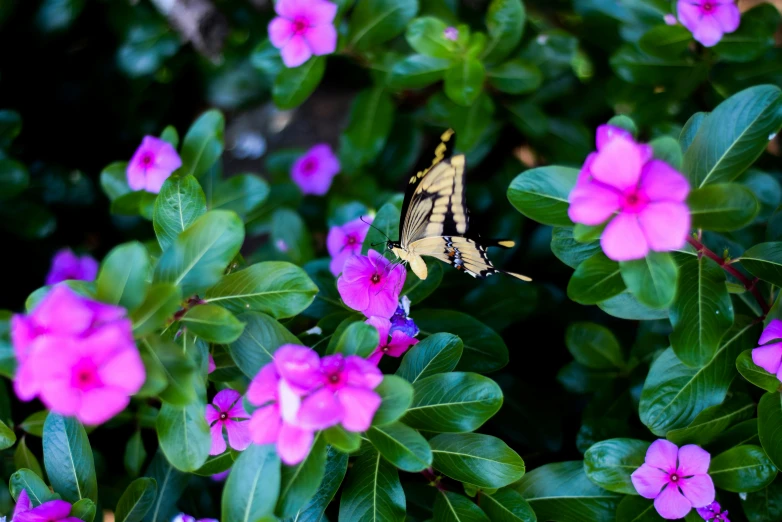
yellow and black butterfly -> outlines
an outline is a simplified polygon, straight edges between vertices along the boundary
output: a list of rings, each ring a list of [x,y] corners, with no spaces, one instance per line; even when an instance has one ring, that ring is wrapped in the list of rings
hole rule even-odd
[[[477,278],[483,278],[496,273],[504,273],[525,281],[531,281],[529,277],[495,268],[487,257],[486,246],[510,248],[516,244],[511,240],[483,240],[477,235],[469,234],[469,212],[466,207],[465,184],[465,155],[452,156],[455,139],[454,131],[450,129],[441,134],[441,142],[436,148],[431,165],[412,176],[409,180],[400,217],[400,241],[388,241],[386,247],[404,262],[409,263],[414,273],[422,280],[427,278],[427,268],[422,256],[431,256],[447,263]]]

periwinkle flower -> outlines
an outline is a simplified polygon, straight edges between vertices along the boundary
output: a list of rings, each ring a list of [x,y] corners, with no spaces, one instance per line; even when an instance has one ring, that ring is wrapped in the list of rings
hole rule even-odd
[[[82,522],[78,518],[69,516],[73,505],[63,500],[52,500],[33,507],[26,489],[21,491],[17,502],[11,522]]]
[[[127,169],[127,178],[129,187],[134,191],[143,190],[152,193],[159,193],[163,184],[168,177],[182,165],[181,159],[172,145],[161,139],[151,136],[145,136],[129,162]]]
[[[338,174],[341,168],[339,161],[328,144],[317,144],[311,148],[303,155],[294,162],[291,172],[291,178],[299,187],[303,194],[323,196],[327,193],[332,183],[333,177]]]
[[[307,61],[313,55],[319,56],[332,53],[336,50],[337,38],[337,32],[333,24],[338,9],[336,4],[325,0],[278,0],[275,4],[275,11],[278,16],[271,21],[268,27],[269,38],[273,46],[280,49],[283,62],[289,68],[298,67]]]
[[[406,270],[400,265],[392,266],[391,262],[374,250],[369,250],[368,256],[358,255],[350,257],[345,263],[342,273],[337,282],[339,293],[346,305],[355,310],[362,312],[367,317],[376,316],[386,318],[392,317],[397,307],[399,296],[406,277]]]
[[[677,13],[682,25],[690,31],[695,39],[706,47],[714,46],[720,41],[725,33],[732,33],[739,27],[741,14],[734,0],[679,0],[677,4]]]
[[[327,247],[329,254],[332,258],[330,264],[330,270],[334,276],[339,276],[347,259],[353,256],[361,253],[363,243],[372,222],[372,218],[367,218],[363,221],[362,218],[357,218],[340,226],[334,226],[330,228],[327,238]]]
[[[697,508],[697,512],[706,522],[730,522],[727,510],[722,511],[720,504],[715,501],[705,507]]]
[[[775,375],[782,383],[782,321],[773,318],[765,328],[762,333],[759,340],[759,346],[752,350],[752,359],[754,364]]]
[[[449,40],[453,41],[457,41],[459,36],[459,30],[454,27],[450,26],[445,29],[444,30],[444,37]]]
[[[52,259],[52,264],[46,278],[46,285],[53,285],[60,282],[68,280],[94,281],[97,275],[99,266],[97,261],[89,255],[77,256],[67,247],[58,251]]]
[[[391,324],[390,333],[392,334],[397,331],[404,333],[409,337],[414,337],[418,335],[419,329],[413,319],[409,317],[411,300],[406,296],[401,297],[398,308],[390,320]]]
[[[242,451],[250,445],[251,441],[247,421],[250,417],[245,410],[241,401],[241,394],[231,389],[224,389],[217,393],[212,402],[206,406],[205,418],[210,427],[210,433],[212,441],[210,455],[220,455],[226,450],[226,444],[223,434],[223,428],[227,432],[228,442],[233,450]]]
[[[377,329],[379,337],[379,344],[367,360],[377,365],[385,354],[394,357],[400,357],[410,348],[420,341],[400,330],[391,332],[391,320],[374,316],[365,321]]]
[[[197,519],[190,515],[184,513],[180,513],[174,517],[171,522],[218,522],[218,520],[209,518]]]

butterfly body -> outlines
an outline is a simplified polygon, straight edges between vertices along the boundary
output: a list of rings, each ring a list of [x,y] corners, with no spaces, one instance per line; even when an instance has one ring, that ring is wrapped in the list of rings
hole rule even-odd
[[[465,155],[452,156],[455,133],[450,129],[441,134],[441,142],[435,150],[435,156],[430,166],[410,177],[400,218],[400,241],[388,241],[386,247],[404,262],[409,263],[414,273],[421,279],[427,278],[427,269],[423,256],[435,257],[476,278],[482,278],[501,272],[526,281],[531,280],[525,276],[496,269],[487,257],[486,246],[513,247],[515,242],[509,240],[497,241],[485,241],[478,236],[469,234],[469,212],[466,206],[465,187]]]

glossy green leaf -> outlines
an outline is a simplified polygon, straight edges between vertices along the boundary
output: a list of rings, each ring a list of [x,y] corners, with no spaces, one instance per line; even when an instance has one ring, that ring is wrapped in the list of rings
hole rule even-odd
[[[145,477],[139,478],[130,483],[123,493],[119,500],[114,514],[116,522],[141,522],[154,505],[158,490],[157,482],[152,478]]]
[[[213,475],[225,472],[234,464],[234,454],[230,451],[226,451],[225,453],[214,456],[210,455],[205,464],[192,473],[196,475],[210,477]]]
[[[350,18],[348,38],[348,45],[359,51],[365,51],[402,33],[410,20],[417,14],[419,5],[417,0],[358,0]]]
[[[356,432],[350,432],[346,430],[340,425],[336,425],[324,431],[325,440],[331,447],[346,454],[354,453],[359,450],[362,444],[362,435]]]
[[[741,265],[754,276],[778,286],[782,285],[782,242],[770,242],[757,244],[745,251],[740,258]]]
[[[603,369],[622,368],[625,363],[621,348],[617,339],[609,329],[595,323],[585,322],[577,322],[569,324],[565,333],[565,342],[568,349],[577,362],[587,367],[599,370]]]
[[[156,422],[156,428],[161,449],[170,463],[178,469],[188,472],[194,471],[201,467],[207,460],[211,444],[211,439],[208,426],[204,417],[205,405],[199,401],[193,401],[189,405],[179,406],[163,403]]]
[[[270,316],[259,312],[249,312],[238,316],[239,320],[245,323],[244,331],[238,339],[229,345],[228,350],[237,365],[247,377],[253,378],[263,366],[272,360],[274,351],[284,344],[299,344],[299,340],[282,325]]]
[[[504,60],[520,41],[523,33],[526,16],[525,6],[521,0],[492,0],[488,8],[486,16],[486,23],[489,38],[481,57],[488,62],[498,62]]]
[[[624,497],[618,506],[616,516],[616,522],[658,522],[662,519],[656,511],[653,500],[646,499],[642,497],[634,495],[629,495]],[[691,513],[695,513],[694,509]]]
[[[373,427],[367,432],[367,437],[375,448],[384,458],[403,471],[414,472],[420,472],[432,466],[432,452],[426,439],[415,430],[400,422],[382,425]]]
[[[757,215],[760,208],[758,201],[750,189],[738,183],[719,183],[705,186],[694,190],[690,194],[687,201],[692,216],[692,227],[715,231],[730,231],[740,229],[752,222]]]
[[[433,468],[456,480],[483,488],[501,488],[520,479],[525,474],[525,464],[521,457],[500,439],[489,435],[470,433],[439,434],[429,441],[434,459]]]
[[[408,43],[416,52],[426,56],[441,59],[452,59],[456,57],[459,48],[458,43],[445,37],[445,31],[448,26],[445,22],[437,18],[430,16],[424,16],[412,20],[407,26],[405,37]]]
[[[215,187],[211,195],[211,209],[220,209],[233,211],[244,219],[259,208],[266,200],[270,192],[269,184],[258,175],[250,174],[240,174],[223,181]]]
[[[660,85],[671,84],[681,81],[681,77],[685,75],[694,78],[705,73],[705,69],[697,70],[693,62],[686,58],[669,57],[665,58],[658,57],[645,53],[633,46],[628,44],[619,48],[617,52],[610,58],[610,64],[616,75],[626,82],[639,85]]]
[[[413,305],[417,304],[433,293],[441,284],[443,277],[445,264],[439,260],[429,257],[424,258],[427,268],[427,278],[423,280],[411,274],[406,280],[400,295],[408,297]]]
[[[382,402],[375,414],[372,421],[372,426],[380,426],[394,422],[398,419],[405,413],[412,402],[413,392],[413,388],[410,383],[401,377],[394,375],[385,375],[382,382],[373,390],[381,397]]]
[[[764,488],[772,482],[777,474],[777,469],[761,447],[753,445],[742,445],[730,449],[712,458],[709,469],[709,473],[716,487],[733,492],[748,492],[757,491]]]
[[[127,182],[127,162],[115,162],[104,168],[100,175],[100,183],[103,190],[112,202],[113,201],[131,192]]]
[[[401,209],[401,202],[397,206],[394,201],[389,201],[380,207],[373,221],[372,226],[367,233],[362,248],[362,254],[367,255],[373,243],[384,243],[388,237],[395,238],[399,238],[399,225]]]
[[[377,347],[379,343],[378,330],[374,327],[361,321],[357,321],[349,325],[338,337],[335,346],[335,353],[341,353],[346,356],[349,355],[358,355],[364,358],[368,357]]]
[[[217,110],[210,110],[203,113],[191,126],[184,137],[181,152],[182,166],[178,172],[184,177],[190,175],[198,178],[207,172],[219,159],[223,151],[223,138],[225,126],[224,118],[221,112]]]
[[[669,164],[677,170],[681,170],[681,166],[683,159],[683,153],[681,146],[676,138],[669,136],[661,136],[650,141],[649,144],[653,150],[653,157],[661,160]]]
[[[166,323],[180,307],[182,299],[181,291],[177,286],[167,283],[157,283],[149,286],[145,297],[140,306],[129,315],[133,322],[134,335],[141,337],[153,332]]]
[[[758,408],[758,433],[761,445],[766,454],[778,468],[782,465],[782,397],[779,392],[775,391],[764,394],[760,401]]]
[[[657,25],[653,27],[640,38],[639,43],[641,49],[650,55],[661,58],[675,58],[681,55],[688,47],[693,40],[692,33],[681,25],[678,24],[674,25]]]
[[[378,452],[372,450],[364,453],[356,460],[351,469],[341,495],[339,510],[339,520],[351,521],[356,520],[379,520],[391,522],[400,522],[404,520],[406,511],[406,499],[395,467],[384,459]]]
[[[297,68],[285,68],[276,76],[272,91],[273,102],[280,109],[292,109],[298,107],[311,95],[320,83],[325,71],[326,59],[322,56],[315,56]]]
[[[641,303],[654,308],[665,308],[674,300],[678,275],[678,268],[671,255],[666,252],[649,252],[645,258],[633,261],[620,262],[620,273],[627,288]]]
[[[522,495],[509,486],[491,494],[482,495],[481,500],[481,507],[488,516],[492,522],[536,522],[537,518],[532,508]]]
[[[10,200],[26,189],[29,184],[29,174],[26,167],[22,164],[13,160],[0,158],[0,200]]]
[[[0,420],[0,450],[10,448],[16,441],[16,436],[12,429],[9,428],[5,423]]]
[[[330,447],[327,452],[327,457],[323,479],[320,486],[315,494],[310,500],[297,514],[295,518],[296,522],[321,522],[324,518],[324,513],[326,508],[334,497],[344,478],[348,467],[348,456]]]
[[[228,478],[223,491],[222,500],[221,522],[253,522],[261,520],[272,515],[277,504],[280,491],[280,462],[273,445],[259,445],[251,444],[237,459]]]
[[[140,430],[137,430],[128,440],[125,449],[124,458],[123,460],[125,469],[131,477],[137,477],[141,473],[141,469],[147,456],[147,453],[144,446]]]
[[[196,368],[193,362],[177,344],[167,342],[155,337],[148,337],[139,342],[139,350],[147,368],[147,374],[150,374],[149,367],[155,368],[155,372],[163,375],[164,387],[159,393],[161,399],[173,405],[185,406],[195,399],[195,386]]]
[[[724,60],[739,62],[746,62],[758,59],[769,49],[774,46],[774,34],[780,22],[780,12],[771,4],[766,3],[758,5],[742,13],[741,22],[737,30],[732,33],[725,34],[714,47],[714,52]]]
[[[436,497],[433,509],[433,522],[490,522],[487,516],[480,507],[470,500],[463,496],[453,492],[447,491],[441,491]]]
[[[47,475],[54,490],[61,495],[63,499],[73,503],[84,498],[88,498],[94,502],[98,500],[98,490],[92,451],[85,429],[76,419],[59,415],[51,412],[47,417],[44,425],[43,438],[43,456]]]
[[[748,522],[766,522],[772,520],[778,520],[782,519],[782,480],[778,477],[774,482],[765,488],[756,492],[746,493],[739,497],[741,499],[743,510]]]
[[[451,66],[451,61],[441,58],[436,58],[419,54],[415,54],[406,57],[396,62],[391,69],[387,81],[390,88],[395,89],[417,89],[422,88],[442,80],[445,73]]]
[[[481,93],[486,74],[483,64],[477,58],[466,58],[451,67],[445,72],[444,79],[444,92],[451,100],[460,105],[465,106],[471,106]]]
[[[613,492],[632,495],[637,494],[636,490],[631,481],[630,475],[644,463],[645,455],[650,443],[645,441],[627,438],[617,438],[602,441],[590,447],[584,455],[584,467],[587,477],[593,482],[604,489]]]
[[[735,394],[720,405],[713,406],[705,409],[685,428],[670,430],[667,435],[668,440],[679,446],[687,444],[694,444],[705,446],[726,430],[744,420],[751,418],[755,411],[756,404],[745,394]]]
[[[194,223],[196,219],[206,213],[207,209],[205,195],[200,185],[194,176],[171,176],[163,184],[156,200],[153,213],[153,225],[157,238],[162,250],[166,250],[182,232]]]
[[[97,288],[96,298],[102,302],[119,305],[129,310],[134,310],[143,303],[149,286],[147,281],[150,269],[150,260],[146,249],[140,242],[130,242],[118,246],[111,250],[102,263],[96,282]]]
[[[226,344],[236,341],[243,331],[244,325],[231,312],[220,306],[213,304],[204,304],[195,306],[187,311],[181,320],[182,325],[193,334],[209,342],[221,344]]]
[[[751,354],[752,350],[746,350],[737,357],[736,366],[739,372],[746,380],[759,387],[769,392],[773,392],[778,391],[781,385],[775,374],[771,374],[764,369],[758,366],[753,362]]]
[[[406,352],[396,374],[413,384],[418,380],[439,373],[446,373],[452,371],[458,363],[463,351],[463,343],[457,336],[446,333],[436,333],[423,340]]]
[[[323,479],[327,453],[325,440],[322,434],[318,434],[308,455],[302,462],[293,466],[282,466],[279,497],[275,513],[282,518],[294,517],[299,511],[316,493]]]
[[[154,479],[157,485],[157,494],[151,508],[144,518],[144,522],[167,522],[178,513],[176,504],[186,487],[190,476],[170,466],[162,451],[158,449],[144,476]]]
[[[570,299],[581,304],[597,304],[621,293],[626,287],[621,275],[619,263],[611,260],[602,252],[598,252],[578,265],[570,279],[567,288],[567,294]]]
[[[528,170],[518,175],[512,182],[508,189],[507,196],[512,205],[520,212],[529,218],[546,225],[557,226],[573,226],[567,213],[569,205],[568,196],[575,184],[578,170],[573,168],[552,166],[546,166]]]
[[[625,291],[607,300],[601,302],[596,305],[607,314],[623,319],[632,320],[647,320],[668,319],[668,311],[665,309],[655,309],[641,303],[629,292]]]
[[[37,458],[28,447],[24,436],[20,440],[14,453],[13,461],[15,469],[20,469],[24,468],[30,470],[39,477],[43,478],[43,471]]]
[[[80,500],[72,505],[71,511],[69,516],[75,518],[79,519],[85,522],[93,522],[96,512],[96,504],[91,500],[87,498]]]
[[[518,59],[514,59],[506,62],[496,67],[490,68],[487,72],[488,82],[499,91],[511,94],[523,94],[535,91],[539,88],[543,80],[543,75],[537,65],[527,61]]]
[[[361,91],[356,97],[351,107],[348,126],[340,136],[339,156],[343,164],[343,168],[349,172],[374,160],[381,152],[390,133],[393,122],[394,112],[394,106],[389,94],[381,88],[376,88]]]
[[[54,494],[39,475],[29,469],[22,468],[11,475],[9,483],[10,494],[17,500],[22,490],[26,490],[33,506],[35,507],[43,503],[59,498],[59,495]]]
[[[560,261],[574,269],[578,267],[581,263],[601,250],[600,244],[596,241],[585,243],[576,240],[573,235],[574,231],[572,227],[556,226],[552,228],[551,251]]]

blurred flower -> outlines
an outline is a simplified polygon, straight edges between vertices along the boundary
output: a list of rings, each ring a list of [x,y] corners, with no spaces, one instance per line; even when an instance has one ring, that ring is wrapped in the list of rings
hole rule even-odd
[[[30,510],[32,507],[31,501],[27,492],[24,488],[20,493],[18,498],[16,504],[12,517],[12,521],[22,512]]]
[[[636,490],[643,498],[654,499],[655,510],[665,519],[676,519],[685,517],[693,507],[698,508],[707,506],[715,500],[714,484],[708,473],[710,454],[696,445],[690,444],[678,448],[675,444],[663,439],[658,439],[649,446],[645,458],[645,463],[632,473],[631,480]]]
[[[358,255],[350,257],[344,264],[342,274],[337,282],[339,292],[346,305],[355,310],[362,312],[367,317],[375,316],[389,318],[394,314],[398,304],[399,294],[403,286],[406,276],[406,271],[400,264],[391,268],[391,262],[374,250],[369,250],[368,256]]]
[[[455,27],[450,26],[445,29],[444,30],[444,37],[449,40],[454,41],[458,40],[459,32]]]
[[[165,141],[152,136],[145,136],[130,161],[127,168],[127,178],[129,187],[134,191],[143,190],[153,193],[159,193],[163,183],[168,177],[182,165],[181,159],[172,145]]]
[[[390,333],[392,322],[387,319],[373,316],[364,322],[369,324],[377,329],[379,337],[379,343],[376,349],[367,359],[374,364],[378,364],[384,355],[389,355],[393,357],[399,357],[405,353],[408,349],[418,343],[418,340],[399,330]]]
[[[250,419],[241,402],[241,394],[231,389],[224,389],[217,393],[211,404],[207,403],[205,417],[210,426],[210,431],[212,443],[209,455],[220,455],[226,450],[226,444],[223,435],[223,427],[227,433],[229,445],[235,450],[243,451],[250,445],[251,441],[246,419]]]
[[[671,166],[661,160],[653,159],[650,145],[636,143],[628,131],[604,124],[597,129],[597,151],[588,156],[578,176],[577,182],[569,197],[570,205],[568,213],[571,221],[592,226],[610,221],[602,234],[601,246],[607,256],[617,262],[643,258],[650,251],[670,251],[684,246],[690,227],[690,214],[685,202],[690,190],[687,180]]]
[[[202,519],[196,519],[188,514],[180,513],[173,518],[171,522],[219,522],[215,519],[206,518]]]
[[[26,490],[22,490],[19,496],[11,522],[82,522],[78,518],[69,516],[72,508],[71,504],[62,500],[54,500],[43,503],[33,508]]]
[[[216,364],[213,357],[211,353],[208,356],[208,374],[210,374],[216,370]]]
[[[92,281],[96,278],[99,266],[97,261],[89,255],[85,255],[80,257],[76,256],[70,249],[66,248],[58,251],[53,258],[50,270],[46,278],[46,285],[52,285],[67,280],[73,280]]]
[[[677,24],[677,20],[675,16],[673,14],[669,13],[664,15],[663,20],[666,24],[667,25],[672,26]]]
[[[340,169],[339,161],[328,144],[317,144],[311,148],[302,156],[294,162],[291,172],[291,178],[299,187],[303,194],[325,195],[331,186],[333,177],[339,173]]]
[[[716,45],[721,39],[724,33],[732,33],[739,27],[740,19],[740,12],[734,0],[678,0],[677,6],[678,18],[684,26],[692,33],[694,38],[704,46],[709,47]]]
[[[298,67],[304,63],[313,55],[323,55],[332,53],[336,50],[337,38],[337,32],[333,24],[338,8],[336,4],[325,0],[278,0],[275,4],[275,11],[279,16],[273,19],[268,26],[269,39],[274,47],[280,49],[283,62],[289,68]]]
[[[140,389],[145,379],[145,370],[132,336],[132,325],[123,308],[101,303],[79,296],[65,285],[54,286],[29,315],[14,315],[11,324],[11,335],[15,353],[19,364],[14,383],[16,395],[25,402],[38,396],[50,410],[63,415],[75,415],[83,424],[94,425],[102,423],[124,409],[129,402],[129,397]]]
[[[327,238],[327,246],[329,254],[332,258],[330,264],[330,270],[334,276],[339,276],[347,259],[353,256],[361,253],[363,243],[373,218],[369,217],[366,221],[362,221],[362,218],[355,219],[341,226],[334,226],[330,228]]]
[[[705,507],[697,509],[697,513],[705,520],[708,522],[730,522],[728,518],[728,510],[722,511],[719,503],[715,501]]]
[[[212,475],[211,475],[210,479],[213,481],[217,482],[221,482],[225,480],[228,476],[229,475],[231,470],[230,469],[226,470],[226,471]]]
[[[409,317],[411,300],[406,296],[403,296],[400,300],[398,308],[390,320],[391,324],[390,333],[398,331],[405,333],[408,337],[414,337],[418,335],[419,329],[413,319]]]
[[[762,333],[759,340],[759,346],[752,350],[752,359],[755,364],[772,374],[776,374],[777,378],[782,382],[782,321],[773,318],[765,328]],[[772,343],[774,340],[778,341]]]
[[[287,244],[284,240],[280,238],[275,243],[276,248],[281,252],[286,253],[289,249],[289,248]]]

